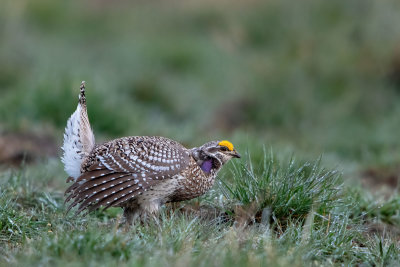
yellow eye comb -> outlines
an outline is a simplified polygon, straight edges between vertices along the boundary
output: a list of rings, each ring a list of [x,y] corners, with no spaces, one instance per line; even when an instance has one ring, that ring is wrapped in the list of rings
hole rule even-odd
[[[226,140],[224,140],[218,143],[219,146],[223,146],[227,147],[230,151],[233,151],[234,147],[232,143]]]

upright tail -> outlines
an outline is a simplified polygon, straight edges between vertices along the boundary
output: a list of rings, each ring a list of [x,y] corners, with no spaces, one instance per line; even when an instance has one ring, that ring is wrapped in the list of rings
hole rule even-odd
[[[94,147],[95,143],[94,135],[90,125],[87,110],[85,92],[85,83],[83,80],[80,87],[79,101],[77,108],[68,120],[64,135],[64,140],[62,148],[63,152],[63,155],[61,159],[64,165],[64,169],[71,177],[75,179],[79,177],[81,173],[81,166],[86,156],[87,157]]]

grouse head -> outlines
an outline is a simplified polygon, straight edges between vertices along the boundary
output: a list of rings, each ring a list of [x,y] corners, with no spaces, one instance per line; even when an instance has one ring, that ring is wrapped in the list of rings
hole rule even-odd
[[[235,150],[233,144],[226,140],[221,141],[212,141],[205,144],[201,146],[192,149],[192,155],[193,157],[204,172],[209,173],[212,171],[216,172],[226,163],[233,158],[241,158],[240,154]]]

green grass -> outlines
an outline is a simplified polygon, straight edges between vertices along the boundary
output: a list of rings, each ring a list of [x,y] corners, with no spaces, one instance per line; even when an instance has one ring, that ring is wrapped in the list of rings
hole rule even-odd
[[[253,206],[255,214],[260,214],[265,209],[271,209],[271,213],[274,219],[279,220],[290,218],[303,218],[308,215],[312,208],[317,212],[321,214],[329,213],[339,202],[339,193],[342,189],[337,171],[331,171],[320,168],[320,161],[312,162],[298,163],[295,159],[291,159],[287,162],[281,163],[274,156],[271,151],[270,155],[265,155],[262,164],[258,163],[259,166],[254,166],[250,160],[246,163],[241,163],[233,167],[232,181],[228,181],[220,180],[223,185],[223,190],[226,197],[233,202],[238,202],[246,208]]]
[[[82,266],[102,264],[143,265],[172,265],[194,264],[218,266],[239,263],[244,265],[269,264],[284,266],[291,264],[306,266],[310,264],[361,264],[386,266],[397,262],[400,249],[394,236],[368,233],[368,223],[378,220],[398,226],[398,210],[391,199],[381,204],[378,211],[381,216],[374,215],[371,208],[366,208],[360,201],[366,196],[359,194],[356,198],[345,190],[340,182],[340,176],[336,171],[323,169],[320,161],[301,163],[289,158],[286,163],[277,160],[278,156],[271,153],[265,155],[265,161],[256,168],[257,162],[248,160],[233,167],[232,172],[226,173],[222,184],[207,196],[201,199],[199,205],[221,211],[205,217],[195,212],[187,212],[180,208],[165,207],[157,220],[151,220],[146,224],[137,224],[128,230],[117,227],[122,215],[118,209],[90,214],[86,217],[70,214],[66,215],[61,192],[55,188],[62,187],[63,176],[56,163],[48,163],[44,179],[39,179],[43,173],[40,169],[24,167],[21,171],[3,174],[1,187],[0,210],[1,263],[14,265],[70,265]],[[53,184],[52,188],[45,189],[50,180]],[[361,214],[365,209],[369,210],[367,217]]]
[[[94,1],[6,0],[0,11],[0,143],[4,134],[52,136],[56,142],[49,145],[59,150],[66,121],[76,106],[79,83],[86,80],[89,117],[98,142],[126,135],[162,135],[181,142],[188,147],[197,146],[209,140],[229,139],[245,158],[224,167],[215,186],[208,194],[195,200],[164,208],[158,220],[135,226],[129,231],[116,227],[122,215],[119,209],[95,212],[86,217],[65,214],[64,195],[66,175],[59,160],[51,157],[37,160],[30,165],[11,166],[1,160],[7,149],[0,149],[0,265],[47,265],[90,266],[118,264],[124,266],[184,265],[217,266],[249,265],[294,266],[329,265],[396,266],[399,261],[400,210],[399,179],[400,153],[400,54],[400,7],[397,0],[292,1],[288,0],[211,2]],[[28,144],[19,154],[35,159]],[[6,148],[19,149],[6,142]]]

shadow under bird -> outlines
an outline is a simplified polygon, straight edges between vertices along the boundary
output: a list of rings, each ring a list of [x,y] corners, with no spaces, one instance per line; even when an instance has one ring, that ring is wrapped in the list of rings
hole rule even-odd
[[[68,211],[73,207],[78,206],[77,213],[84,211],[90,212],[99,208],[119,207],[123,208],[126,222],[131,224],[133,220],[138,217],[142,218],[150,214],[155,215],[164,203],[193,199],[206,193],[213,185],[217,174],[224,164],[233,158],[240,158],[240,155],[229,141],[211,141],[201,146],[189,149],[177,142],[164,137],[154,136],[138,136],[124,137],[97,145],[88,119],[85,92],[85,83],[82,81],[77,109],[68,120],[64,135],[62,163],[69,176],[67,182],[74,182],[65,192],[66,202],[70,202]]]

